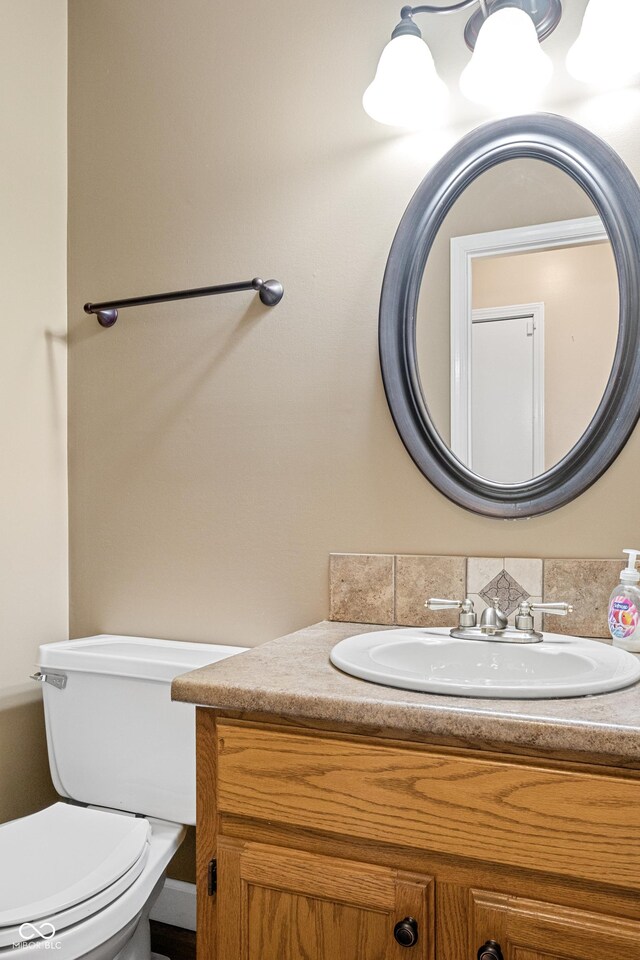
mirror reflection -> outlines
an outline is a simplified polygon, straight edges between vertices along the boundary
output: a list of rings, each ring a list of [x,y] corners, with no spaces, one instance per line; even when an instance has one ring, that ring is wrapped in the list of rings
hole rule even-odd
[[[480,477],[508,484],[530,480],[562,460],[584,433],[599,405],[612,369],[618,331],[619,301],[616,265],[604,227],[588,196],[569,175],[552,165],[537,159],[514,159],[493,167],[477,178],[455,203],[444,220],[428,258],[421,285],[416,322],[416,348],[422,393],[435,427],[456,456]]]

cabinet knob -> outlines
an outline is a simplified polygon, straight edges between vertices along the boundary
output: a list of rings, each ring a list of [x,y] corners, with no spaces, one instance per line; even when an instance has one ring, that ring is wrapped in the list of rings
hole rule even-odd
[[[418,941],[418,925],[416,920],[411,917],[407,917],[395,924],[394,931],[394,937],[398,944],[404,947],[413,947]]]
[[[503,960],[503,954],[499,943],[494,940],[488,940],[483,946],[479,948],[477,955],[477,960]]]

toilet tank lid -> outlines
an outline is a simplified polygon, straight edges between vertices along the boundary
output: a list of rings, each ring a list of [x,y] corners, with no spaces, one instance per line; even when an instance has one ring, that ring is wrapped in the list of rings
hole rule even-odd
[[[41,645],[39,649],[38,666],[42,672],[58,670],[110,675],[168,682],[180,674],[244,652],[249,648],[228,645],[199,643],[102,634],[95,636]]]

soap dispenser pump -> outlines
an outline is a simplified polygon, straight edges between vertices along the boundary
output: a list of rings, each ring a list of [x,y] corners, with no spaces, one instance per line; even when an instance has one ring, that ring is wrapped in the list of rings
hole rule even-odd
[[[608,625],[614,645],[630,652],[640,653],[640,589],[637,585],[640,581],[640,574],[636,568],[636,563],[640,550],[624,549],[629,558],[627,567],[621,571],[620,583],[613,591],[609,599],[608,614]]]

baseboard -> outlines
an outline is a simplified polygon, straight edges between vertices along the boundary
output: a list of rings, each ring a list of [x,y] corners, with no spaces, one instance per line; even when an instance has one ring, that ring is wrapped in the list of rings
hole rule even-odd
[[[196,885],[168,878],[165,882],[164,886],[150,914],[151,919],[173,926],[196,931]]]

